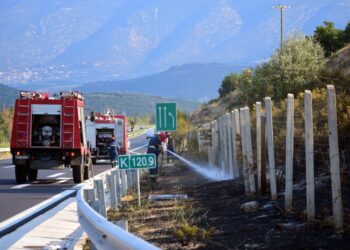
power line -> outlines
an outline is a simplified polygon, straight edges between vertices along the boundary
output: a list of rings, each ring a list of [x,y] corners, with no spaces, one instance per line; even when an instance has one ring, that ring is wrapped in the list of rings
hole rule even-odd
[[[291,6],[284,5],[278,4],[280,5],[273,6],[273,8],[281,10],[280,11],[280,49],[282,53],[283,34],[283,12],[286,8],[287,9],[291,8]]]

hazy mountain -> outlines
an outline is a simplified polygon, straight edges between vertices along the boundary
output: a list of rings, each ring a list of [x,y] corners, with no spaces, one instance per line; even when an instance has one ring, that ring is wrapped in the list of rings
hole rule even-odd
[[[15,99],[19,96],[19,90],[16,89],[2,84],[0,84],[0,109],[1,111],[3,107],[13,106],[14,104]]]
[[[85,107],[86,111],[93,111],[104,112],[107,107],[111,107],[117,113],[121,114],[123,113],[129,116],[143,116],[146,114],[153,114],[155,111],[155,104],[159,102],[173,102],[177,103],[177,108],[187,112],[191,112],[198,108],[200,104],[199,102],[182,100],[182,99],[167,98],[156,96],[146,95],[142,94],[126,93],[83,93],[85,98]],[[4,107],[14,106],[16,100],[19,96],[19,90],[2,84],[0,84],[0,110]]]
[[[268,58],[275,48],[279,46],[279,11],[271,7],[277,4],[288,4],[293,6],[284,12],[284,28],[285,32],[297,29],[309,34],[326,19],[332,21],[342,29],[349,20],[350,12],[350,0],[331,0],[245,1],[223,0],[138,0],[134,1],[122,0],[101,0],[97,1],[75,0],[58,0],[54,1],[40,0],[1,0],[0,8],[0,82],[8,84],[33,82],[41,84],[54,83],[74,85],[89,82],[133,78],[157,73],[166,70],[175,65],[195,63],[229,63],[248,65]]]

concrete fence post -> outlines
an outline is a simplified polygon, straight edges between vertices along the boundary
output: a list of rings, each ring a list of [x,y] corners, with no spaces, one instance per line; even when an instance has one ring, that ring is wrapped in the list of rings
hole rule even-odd
[[[240,108],[240,126],[241,136],[242,154],[242,158],[243,162],[242,169],[244,181],[245,190],[245,194],[249,194],[250,192],[249,177],[248,168],[247,155],[246,138],[245,129],[246,125],[246,121],[244,113],[245,113],[244,108]]]
[[[293,167],[294,145],[294,95],[292,94],[288,94],[287,101],[287,108],[286,141],[286,170],[285,193],[285,210],[289,212],[292,208],[293,194]]]
[[[247,154],[248,171],[249,179],[250,191],[251,193],[255,193],[256,191],[255,179],[254,174],[254,166],[253,153],[252,144],[251,133],[250,116],[250,112],[248,107],[245,107],[244,112],[245,110],[245,119],[246,123],[245,130],[245,135]]]
[[[232,177],[233,179],[233,156],[232,147],[233,149],[232,143],[233,145],[232,136],[232,124],[231,120],[230,113],[226,113],[227,129],[227,141],[228,145],[227,149],[228,153],[228,173],[231,179]]]
[[[266,116],[264,112],[261,116],[261,132],[262,130],[261,139],[261,177],[260,175],[261,181],[261,189],[260,194],[265,194],[266,192],[266,135],[267,137],[266,128]]]
[[[103,180],[101,179],[95,179],[94,182],[95,188],[96,186],[98,201],[98,210],[99,214],[100,214],[104,217],[108,216],[107,215],[106,210],[105,191],[104,189]]]
[[[335,89],[333,85],[327,85],[327,101],[328,119],[329,141],[329,147],[330,167],[331,179],[332,195],[333,213],[335,232],[343,232],[343,207],[341,185],[339,162],[338,135],[337,126],[337,119],[336,96]]]
[[[241,131],[240,126],[240,113],[238,109],[233,110],[235,111],[236,117],[236,126],[237,130],[236,132],[239,136],[240,134],[240,129]]]
[[[219,162],[219,127],[218,120],[215,120],[214,123],[214,131],[213,150],[214,150],[213,157],[214,157],[213,161],[215,166],[218,167],[220,163]]]
[[[312,102],[312,96],[311,91],[305,90],[304,102],[305,116],[305,141],[306,175],[306,190],[307,212],[307,218],[309,221],[315,219],[315,198],[314,191],[315,193],[314,186],[314,146],[313,125]]]
[[[121,188],[120,171],[122,170],[117,169],[119,170],[112,171],[112,175],[113,175],[116,181],[116,190],[117,202],[117,206],[120,206],[121,204],[121,199],[122,193],[121,195],[122,190],[121,192]]]
[[[233,171],[233,178],[236,178],[240,176],[239,170],[239,166],[237,156],[237,128],[236,124],[237,124],[236,120],[237,120],[236,112],[232,110],[231,115],[231,131],[232,139],[231,137],[232,145],[232,153],[233,163],[232,161],[233,167],[232,165]]]
[[[261,138],[262,134],[261,129],[261,102],[256,102],[256,150],[257,172],[258,188],[258,192],[260,195],[261,191]]]
[[[267,140],[268,148],[268,163],[269,167],[270,185],[271,199],[274,200],[277,198],[277,188],[276,181],[275,160],[274,145],[273,132],[272,111],[272,105],[271,98],[269,97],[265,97],[266,117]]]
[[[228,141],[227,130],[228,132],[227,123],[227,117],[225,113],[222,117],[223,125],[223,139],[222,144],[223,142],[224,159],[224,163],[223,174],[227,174],[228,170]]]

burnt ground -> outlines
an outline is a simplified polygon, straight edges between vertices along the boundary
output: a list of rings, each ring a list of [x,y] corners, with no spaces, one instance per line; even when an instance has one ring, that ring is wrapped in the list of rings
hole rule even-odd
[[[258,195],[244,196],[243,181],[239,179],[228,181],[213,182],[200,176],[189,168],[176,161],[175,165],[169,164],[162,167],[161,175],[155,185],[151,185],[150,180],[146,178],[142,180],[142,193],[143,197],[141,210],[135,206],[135,199],[131,197],[120,213],[115,214],[117,218],[126,217],[129,222],[129,230],[142,238],[163,249],[316,249],[350,249],[350,202],[349,181],[343,179],[344,221],[344,234],[334,234],[331,217],[332,213],[329,176],[325,175],[316,182],[316,221],[306,223],[305,208],[305,186],[302,182],[294,186],[294,209],[288,216],[283,212],[284,197],[281,193],[276,201],[271,201],[268,195]],[[148,194],[179,194],[181,193],[187,194],[189,198],[184,200],[147,201]],[[244,202],[257,201],[260,206],[257,211],[246,213],[239,208]],[[199,232],[191,232],[191,228],[200,228]],[[190,230],[183,230],[184,225],[189,226]]]

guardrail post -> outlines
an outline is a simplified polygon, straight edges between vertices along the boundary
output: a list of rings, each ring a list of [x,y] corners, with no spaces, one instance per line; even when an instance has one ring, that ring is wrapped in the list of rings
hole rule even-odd
[[[116,181],[116,192],[117,202],[117,206],[120,206],[121,204],[121,186],[120,175],[120,171],[121,170],[117,169],[111,172],[111,173],[114,178]]]
[[[336,98],[335,89],[333,85],[327,85],[327,99],[328,119],[329,141],[329,149],[330,165],[331,179],[332,193],[333,213],[335,232],[343,232],[343,207],[341,189],[341,184],[339,164],[338,134],[337,127],[337,117]]]
[[[276,181],[275,160],[274,145],[273,132],[272,111],[272,107],[271,98],[269,97],[265,97],[266,117],[267,140],[268,148],[268,155],[269,171],[270,181],[271,199],[274,200],[277,198],[277,188]]]
[[[104,189],[103,180],[101,179],[97,179],[93,181],[97,190],[98,202],[98,212],[104,217],[108,216],[107,215],[106,210],[105,193]]]
[[[252,143],[251,134],[250,115],[249,108],[247,107],[244,108],[245,114],[245,119],[246,123],[245,130],[245,134],[247,154],[247,162],[249,179],[250,191],[251,193],[255,193],[256,191],[255,181],[254,172],[254,163],[253,156]]]
[[[121,195],[125,195],[127,192],[127,177],[126,170],[122,170],[120,173],[121,177]]]
[[[224,159],[224,163],[223,174],[225,174],[225,176],[228,172],[228,153],[228,137],[227,133],[228,129],[227,126],[228,128],[227,118],[226,114],[222,116],[223,122],[223,143]]]
[[[305,90],[304,102],[305,116],[305,148],[306,170],[306,189],[307,211],[307,218],[309,221],[315,219],[315,201],[314,178],[314,146],[313,125],[312,102],[312,96],[311,91]]]
[[[289,212],[292,208],[293,194],[293,166],[294,144],[294,95],[292,94],[288,94],[287,101],[287,113],[286,136],[286,171],[285,194],[285,210]]]
[[[249,178],[247,161],[247,157],[246,138],[245,132],[246,122],[244,112],[244,108],[240,108],[240,122],[241,138],[242,152],[243,168],[242,166],[243,172],[244,184],[245,190],[245,194],[249,194],[250,193],[249,184]]]
[[[265,113],[262,113],[261,116],[261,132],[262,130],[261,137],[261,177],[260,175],[261,181],[261,189],[260,194],[265,194],[266,192],[266,118]]]
[[[116,210],[117,208],[117,202],[116,187],[116,183],[115,176],[112,174],[108,175],[107,175],[109,187],[110,193],[111,209]]]

